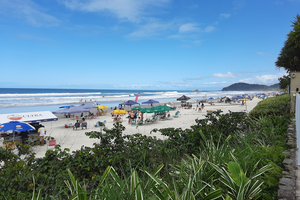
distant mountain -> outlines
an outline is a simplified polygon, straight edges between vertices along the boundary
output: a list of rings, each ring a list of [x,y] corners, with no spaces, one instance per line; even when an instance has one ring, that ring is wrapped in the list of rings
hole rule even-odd
[[[224,91],[255,91],[268,90],[272,90],[279,89],[279,84],[275,84],[270,86],[264,85],[255,84],[241,83],[235,83],[227,87],[225,87],[221,90]]]

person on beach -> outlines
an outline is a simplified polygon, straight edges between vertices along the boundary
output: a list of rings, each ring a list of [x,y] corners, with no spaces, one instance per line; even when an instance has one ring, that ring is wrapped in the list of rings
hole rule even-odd
[[[128,124],[131,124],[131,119],[132,121],[131,116],[131,111],[128,112],[128,118],[127,116],[128,120]]]
[[[76,131],[78,127],[79,129],[80,125],[79,120],[77,120],[77,121],[73,127],[73,131],[76,127]]]
[[[113,122],[119,121],[120,119],[119,115],[115,115],[113,118]]]
[[[179,112],[178,110],[175,114],[175,115],[180,116],[181,116],[180,110]],[[177,113],[177,114],[176,115],[176,113]]]
[[[204,107],[204,103],[201,104],[201,108],[203,111]]]
[[[40,125],[40,129],[39,127],[38,131],[40,138],[40,142],[41,146],[44,146],[44,137],[46,134],[46,130],[43,125]]]
[[[85,118],[82,118],[82,129],[85,127],[87,130],[87,121],[86,123]]]

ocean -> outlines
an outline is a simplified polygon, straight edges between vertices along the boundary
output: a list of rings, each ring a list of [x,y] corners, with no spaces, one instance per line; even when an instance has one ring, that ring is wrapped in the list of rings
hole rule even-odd
[[[51,112],[59,110],[59,106],[78,105],[85,102],[92,102],[111,107],[117,106],[125,101],[131,100],[135,100],[137,94],[140,93],[138,99],[138,103],[152,99],[159,101],[165,100],[174,101],[183,95],[185,95],[196,100],[201,99],[205,97],[208,98],[212,97],[215,98],[240,94],[254,94],[257,92],[241,91],[231,92],[213,91],[202,91],[180,90],[176,91],[172,90],[122,90],[100,89],[48,89],[26,88],[0,88],[0,114],[16,113],[40,111],[51,111]]]

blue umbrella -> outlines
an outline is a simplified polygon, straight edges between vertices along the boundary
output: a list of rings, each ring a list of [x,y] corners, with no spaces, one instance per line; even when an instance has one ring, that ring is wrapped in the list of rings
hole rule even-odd
[[[159,101],[153,100],[151,99],[145,102],[142,102],[142,104],[146,104],[159,103]]]
[[[68,106],[62,106],[58,108],[65,108],[74,107],[74,105],[70,105]]]
[[[0,131],[19,131],[21,132],[29,130],[34,130],[36,129],[32,126],[26,123],[17,121],[9,121],[11,122],[3,123],[0,125]]]
[[[14,138],[15,134],[14,133],[15,131],[24,132],[28,130],[34,130],[36,129],[32,126],[26,123],[17,121],[9,121],[11,122],[3,123],[0,125],[0,131],[13,131],[13,140],[14,142]]]
[[[240,99],[245,98],[240,96],[235,96],[231,99]]]

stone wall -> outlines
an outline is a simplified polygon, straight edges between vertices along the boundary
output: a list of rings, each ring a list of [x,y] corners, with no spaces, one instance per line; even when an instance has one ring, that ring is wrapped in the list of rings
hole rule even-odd
[[[279,187],[277,200],[297,200],[296,194],[297,184],[296,186],[297,176],[298,167],[297,160],[297,148],[296,127],[296,121],[297,120],[293,119],[290,124],[287,131],[287,150],[282,153],[286,155],[286,157],[283,161],[284,168],[282,173],[282,177],[279,182]]]

